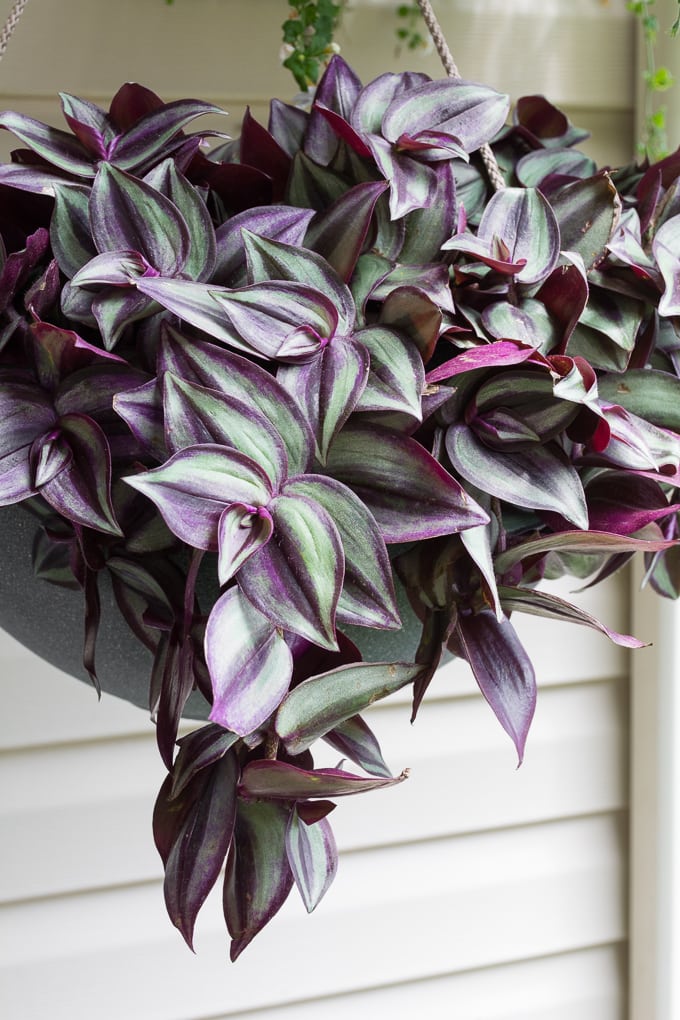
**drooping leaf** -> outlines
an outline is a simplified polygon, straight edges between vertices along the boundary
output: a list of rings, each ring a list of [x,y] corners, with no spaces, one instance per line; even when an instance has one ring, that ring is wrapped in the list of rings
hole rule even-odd
[[[504,609],[508,612],[516,611],[551,619],[585,625],[604,634],[616,644],[626,648],[637,648],[644,647],[645,643],[629,635],[621,634],[607,627],[585,610],[553,594],[519,587],[500,586],[499,593]]]
[[[213,690],[213,703],[210,715],[210,720],[243,737],[263,724],[278,706],[287,691],[292,673],[292,655],[280,631],[245,598],[238,588],[230,588],[217,600],[208,619],[205,638],[205,652]]]
[[[456,631],[464,654],[471,667],[478,685],[502,726],[511,738],[517,751],[519,764],[522,763],[527,735],[534,713],[536,701],[536,683],[534,671],[529,658],[509,620],[504,617],[500,622],[491,610],[484,609],[479,612],[459,615]]]
[[[238,735],[225,729],[217,724],[209,723],[195,730],[178,741],[179,749],[172,773],[172,785],[170,793],[170,800],[178,798],[197,774],[223,757],[238,739]]]
[[[226,924],[232,939],[230,957],[233,962],[283,905],[294,883],[286,850],[286,833],[291,808],[287,805],[268,802],[239,799],[234,840],[227,860],[223,899]]]
[[[307,679],[287,695],[278,710],[275,722],[276,730],[290,754],[299,754],[339,725],[361,712],[371,704],[391,694],[412,682],[422,670],[422,666],[414,663],[358,663],[340,667],[327,673]]]
[[[329,822],[324,818],[310,825],[305,823],[294,808],[290,816],[286,834],[286,848],[288,861],[296,884],[308,912],[312,912],[326,893],[336,874],[338,861],[336,844]]]
[[[568,531],[528,540],[511,547],[498,555],[495,562],[498,574],[502,575],[524,559],[553,551],[560,552],[613,553],[641,551],[654,551],[666,549],[673,545],[674,541],[661,538],[639,538],[592,531]]]
[[[246,765],[242,774],[240,792],[249,797],[288,801],[300,799],[344,796],[392,786],[406,779],[409,772],[402,772],[398,777],[382,778],[366,778],[338,769],[318,769],[310,771],[279,761],[259,760]]]
[[[341,753],[370,774],[376,776],[386,778],[391,777],[392,773],[384,760],[377,738],[361,716],[354,716],[335,726],[332,730],[325,734],[323,739]]]
[[[197,915],[220,872],[232,838],[236,811],[236,786],[238,779],[238,767],[236,757],[230,750],[211,767],[209,779],[185,820],[168,856],[165,868],[164,890],[166,906],[171,920],[180,931],[189,947],[193,949],[193,933]]]

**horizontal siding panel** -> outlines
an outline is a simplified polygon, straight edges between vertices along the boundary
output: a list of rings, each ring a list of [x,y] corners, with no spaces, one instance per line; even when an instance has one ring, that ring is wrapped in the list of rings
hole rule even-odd
[[[310,918],[297,900],[290,901],[233,968],[228,963],[218,895],[210,898],[198,926],[195,957],[190,954],[164,916],[159,883],[105,892],[6,907],[0,911],[0,1011],[14,1020],[31,1020],[38,1016],[107,1020],[176,1020],[219,1016],[238,1017],[245,1010],[431,977],[619,942],[625,935],[623,847],[626,821],[620,816],[602,816],[346,855],[335,883],[322,907]]]
[[[414,1015],[435,1019],[454,1017],[458,1020],[624,1020],[626,1015],[624,987],[625,954],[621,946],[606,946],[575,953],[494,968],[493,974],[486,969],[405,984],[273,1009],[257,1010],[248,1015],[254,1020],[347,1020],[351,1017],[387,1017],[391,1020],[413,1020]],[[210,1020],[228,1020],[224,1015]]]
[[[105,0],[61,0],[60,4],[29,5],[7,52],[0,75],[0,92],[28,95],[52,93],[55,88],[79,94],[111,94],[124,80],[138,80],[171,98],[186,96],[210,96],[238,88],[242,96],[278,95],[286,99],[296,90],[289,73],[279,65],[281,0],[229,0],[194,0],[168,8],[163,4],[120,0],[113,6]],[[558,101],[619,109],[633,106],[634,21],[625,10],[625,0],[544,0],[539,8],[530,0],[447,0],[436,5],[462,74],[517,95],[542,89]],[[338,37],[343,53],[365,80],[383,71],[407,67],[441,77],[443,73],[435,52],[396,54],[395,3],[354,1]],[[54,50],[52,39],[61,37],[66,23],[70,27],[66,44]],[[167,59],[178,52],[182,59]]]
[[[372,710],[373,724],[395,773],[407,766],[412,770],[409,780],[398,787],[363,797],[342,798],[331,821],[340,845],[345,851],[518,825],[568,816],[616,810],[625,807],[626,684],[613,682],[543,690],[524,765],[516,771],[514,750],[481,697],[424,705],[414,727],[402,707]],[[4,840],[4,866],[0,875],[0,902],[156,879],[162,872],[149,830],[152,808],[164,771],[152,737],[51,748],[0,755],[0,826]],[[320,743],[319,764],[336,765],[338,753]],[[43,856],[41,849],[48,833],[50,852]]]

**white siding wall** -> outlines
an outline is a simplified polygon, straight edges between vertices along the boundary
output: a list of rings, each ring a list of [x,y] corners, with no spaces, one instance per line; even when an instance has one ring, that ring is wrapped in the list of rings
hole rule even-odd
[[[530,621],[521,627],[537,664],[542,692],[524,766],[517,772],[512,748],[461,664],[445,668],[412,728],[404,701],[374,709],[374,724],[393,769],[411,766],[411,779],[393,790],[342,801],[332,819],[343,854],[338,880],[312,918],[294,898],[234,967],[229,964],[218,895],[211,898],[198,922],[194,957],[164,915],[161,868],[152,845],[149,816],[162,771],[145,714],[106,696],[99,705],[92,691],[46,667],[8,638],[0,640],[0,683],[5,707],[0,728],[2,866],[0,881],[0,1015],[16,1020],[47,1017],[77,1020],[216,1020],[247,1015],[259,1020],[385,1016],[398,1020],[414,1014],[470,1020],[621,1020],[626,1012],[627,754],[628,657],[596,633]],[[63,0],[58,4],[33,0],[0,67],[1,104],[47,118],[55,88],[103,99],[125,78],[139,79],[169,98],[187,95],[218,99],[234,108],[250,98],[260,114],[267,94],[290,95],[287,78],[273,66],[284,0],[177,0],[170,10],[159,0]],[[447,31],[462,72],[513,92],[544,91],[569,106],[576,122],[606,127],[594,151],[615,163],[629,156],[632,94],[630,24],[620,3],[581,0],[534,2],[459,1],[448,5]],[[383,4],[347,16],[344,52],[366,78],[389,66],[393,49],[391,15]],[[624,579],[584,596],[587,606],[621,631],[627,627],[628,597]]]

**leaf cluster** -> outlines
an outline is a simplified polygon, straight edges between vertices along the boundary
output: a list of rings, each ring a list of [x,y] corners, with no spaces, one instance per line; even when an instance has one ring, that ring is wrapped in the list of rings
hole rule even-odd
[[[365,85],[337,55],[329,63],[309,113],[274,100],[267,127],[247,115],[238,141],[193,130],[196,121],[219,110],[195,99],[166,103],[142,85],[124,85],[106,110],[71,95],[61,96],[68,131],[7,111],[0,122],[22,145],[0,170],[0,506],[23,504],[37,516],[36,571],[42,579],[82,591],[85,610],[84,664],[97,685],[97,637],[105,576],[131,632],[153,655],[147,696],[168,776],[157,801],[153,832],[165,866],[167,911],[190,945],[198,912],[225,864],[224,909],[234,959],[278,910],[295,884],[309,910],[328,890],[338,863],[328,817],[336,798],[394,785],[407,774],[392,775],[364,713],[375,702],[409,686],[414,718],[444,655],[466,659],[486,700],[522,759],[536,701],[535,669],[511,622],[516,611],[588,626],[627,648],[640,644],[536,585],[561,573],[601,581],[642,550],[654,588],[673,597],[680,587],[677,547],[680,471],[680,155],[615,171],[599,169],[576,147],[584,135],[542,96],[523,97],[510,115],[508,97],[479,84],[388,73]],[[176,742],[188,698],[197,691],[205,699],[207,723]],[[490,142],[506,178],[505,189],[492,190],[477,151]],[[321,739],[344,759],[335,769],[316,767],[313,754]]]

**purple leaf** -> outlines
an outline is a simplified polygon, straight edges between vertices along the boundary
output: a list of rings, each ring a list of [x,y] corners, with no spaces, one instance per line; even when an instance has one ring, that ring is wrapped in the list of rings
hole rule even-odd
[[[56,167],[81,177],[94,178],[96,170],[91,156],[78,140],[67,132],[56,129],[27,116],[10,111],[6,111],[0,114],[0,128],[4,128],[12,132],[40,156]]]
[[[329,514],[337,529],[343,546],[345,561],[344,582],[337,609],[337,618],[340,622],[383,629],[396,629],[401,625],[394,590],[391,568],[385,543],[374,517],[352,490],[333,478],[312,474],[290,478],[283,490],[284,494],[306,496],[322,506]]]
[[[256,235],[296,246],[302,244],[309,224],[314,214],[311,209],[303,209],[281,205],[272,205],[248,209],[232,217],[219,227],[216,232],[217,245],[216,266],[211,280],[215,283],[233,287],[247,283],[244,253],[244,230]]]
[[[193,933],[197,915],[220,872],[232,838],[236,811],[236,785],[238,778],[238,767],[235,755],[229,751],[211,769],[210,776],[199,797],[188,814],[171,849],[166,863],[164,889],[166,906],[171,920],[180,931],[189,947],[193,949]]]
[[[70,278],[98,252],[92,239],[89,215],[89,207],[90,187],[56,187],[54,209],[50,226],[50,238],[52,249],[62,272]]]
[[[482,368],[509,366],[520,364],[532,357],[535,351],[516,340],[499,340],[490,344],[484,344],[464,350],[451,359],[429,372],[425,377],[428,384],[432,384],[455,377],[460,374]]]
[[[243,770],[239,792],[248,797],[287,801],[300,799],[344,796],[387,787],[400,783],[408,777],[408,771],[402,772],[398,777],[382,778],[366,778],[338,769],[319,769],[308,771],[280,761],[259,760],[249,763]]]
[[[426,154],[425,158],[446,159],[452,155],[449,146],[452,142],[466,153],[472,153],[494,136],[504,124],[509,107],[509,97],[485,86],[450,78],[425,83],[396,95],[389,105],[382,119],[382,133],[392,144],[399,145],[404,136],[416,139],[424,135],[427,144],[431,132],[442,137],[442,141],[433,144],[431,153]],[[449,144],[441,148],[443,139],[450,139]]]
[[[371,137],[371,151],[379,169],[390,185],[390,196],[389,203],[391,220],[397,220],[418,209],[431,207],[440,191],[439,170],[438,166],[420,162],[395,147],[381,137]]]
[[[182,270],[188,259],[191,241],[186,222],[171,201],[147,184],[107,163],[101,163],[92,189],[90,204],[90,216],[94,240],[99,253],[129,249],[140,253],[144,260],[162,276],[172,276]]]
[[[213,296],[216,291],[211,285],[180,279],[149,276],[134,280],[137,290],[189,324],[203,331],[213,338],[251,354],[256,354],[262,357],[267,356],[242,340],[229,317],[217,302]]]
[[[333,312],[329,319],[333,324],[333,331],[344,333],[351,331],[355,318],[354,302],[347,286],[328,262],[315,252],[278,241],[260,237],[244,230],[243,237],[248,266],[249,283],[262,284],[275,281],[285,281],[297,285],[305,285],[310,291],[310,298],[314,291],[332,305]]]
[[[353,489],[375,516],[386,542],[414,541],[459,532],[465,528],[487,523],[488,516],[463,489],[420,444],[411,438],[378,426],[348,425],[339,435],[331,449],[328,461],[329,473]]]
[[[337,336],[325,346],[314,360],[298,365],[282,366],[277,373],[277,379],[297,402],[314,432],[317,456],[322,463],[326,462],[328,451],[337,434],[359,403],[369,377],[369,355],[365,345],[349,337]]]
[[[166,461],[168,454],[165,442],[162,404],[159,396],[157,381],[154,379],[143,385],[115,395],[113,399],[113,409],[128,426],[142,448],[147,451],[158,461]]]
[[[286,361],[303,361],[315,356],[335,332],[338,320],[337,310],[332,302],[321,293],[304,284],[284,282],[265,282],[238,290],[212,289],[210,295],[249,349],[264,358]]]
[[[278,706],[286,693],[291,679],[293,662],[291,653],[280,631],[243,596],[238,588],[231,588],[217,600],[208,619],[205,638],[205,652],[213,690],[213,701],[210,720],[244,737],[264,723]]]
[[[279,707],[275,721],[276,731],[290,754],[297,755],[311,746],[315,741],[377,701],[412,683],[422,670],[422,665],[410,663],[358,663],[341,667],[305,680],[287,695]]]
[[[368,350],[370,357],[370,372],[366,386],[357,403],[357,411],[386,411],[403,413],[420,423],[422,415],[421,398],[425,383],[423,360],[417,347],[410,339],[401,335],[397,331],[381,326],[371,326],[355,333],[354,338]]]
[[[501,586],[499,592],[504,609],[508,612],[518,611],[545,618],[585,625],[604,634],[616,644],[626,648],[636,648],[645,647],[645,643],[629,635],[621,634],[608,628],[584,609],[554,595],[532,589]]]
[[[50,431],[56,421],[56,415],[49,397],[32,383],[17,382],[0,378],[0,418],[3,424],[0,430],[0,507],[21,501],[34,493],[35,489],[29,459],[29,453],[32,443],[40,436]]]
[[[309,226],[305,243],[326,260],[344,282],[349,283],[366,239],[378,198],[385,192],[388,186],[386,182],[369,182],[356,185],[344,193],[326,209],[316,215]]]
[[[212,279],[216,256],[216,241],[212,220],[203,198],[200,193],[179,170],[174,159],[168,158],[146,176],[145,181],[169,200],[180,215],[187,228],[189,239],[189,252],[183,267],[183,274],[195,280]]]
[[[496,570],[499,576],[503,575],[524,559],[553,552],[613,553],[643,551],[653,552],[669,548],[676,543],[672,540],[639,538],[592,531],[566,531],[541,538],[524,541],[500,553],[496,558]]]
[[[667,220],[657,231],[652,244],[653,253],[662,275],[665,288],[658,305],[659,314],[667,317],[680,315],[680,214]]]
[[[285,901],[294,883],[288,860],[285,845],[290,806],[263,801],[251,802],[239,799],[235,835],[227,861],[224,884],[224,912],[228,930],[232,938],[230,953],[231,961],[235,961],[260,930],[274,917]]]
[[[492,610],[484,609],[477,613],[459,616],[456,632],[464,655],[471,667],[478,685],[502,726],[514,742],[518,756],[518,764],[522,764],[526,739],[534,713],[536,701],[536,682],[532,664],[508,618],[498,621]]]
[[[237,735],[214,723],[210,723],[181,738],[178,742],[180,748],[172,770],[172,787],[170,793],[170,800],[174,800],[183,793],[187,786],[198,773],[222,758],[238,739]]]
[[[218,567],[218,577],[221,585],[225,585],[252,555],[269,541],[273,532],[273,520],[268,510],[263,506],[254,511],[252,507],[236,502],[231,504],[223,511],[218,524],[218,544],[219,548]]]
[[[466,424],[461,423],[448,427],[446,434],[446,450],[455,469],[466,479],[478,488],[512,504],[534,509],[555,511],[580,528],[588,528],[588,517],[584,493],[578,473],[558,447],[536,444],[529,449],[505,453],[489,449]]]
[[[107,285],[125,287],[129,287],[136,277],[142,276],[148,268],[146,261],[138,252],[130,250],[118,250],[103,253],[95,256],[73,275],[72,282],[73,286],[88,287],[94,285]]]
[[[336,649],[335,614],[344,575],[344,554],[338,531],[330,515],[318,502],[303,495],[278,495],[267,505],[274,524],[274,533],[271,539],[248,559],[239,572],[237,580],[244,594],[275,626],[292,631],[325,648]]]
[[[111,495],[111,456],[106,436],[99,426],[86,415],[72,413],[62,415],[57,423],[62,442],[68,446],[71,456],[69,461],[59,473],[40,487],[40,494],[59,513],[74,523],[83,525],[106,534],[121,536],[122,532],[115,516]]]
[[[300,819],[296,809],[292,809],[286,833],[286,849],[288,861],[296,884],[308,912],[312,913],[332,883],[337,870],[338,859],[336,843],[329,822],[324,818],[310,825]]]
[[[168,449],[173,453],[189,446],[210,443],[233,447],[248,456],[264,469],[274,486],[278,486],[286,477],[288,468],[286,452],[283,441],[265,415],[244,401],[184,380],[169,371],[163,375],[163,404],[165,416],[165,432]]]
[[[256,506],[267,505],[271,498],[270,482],[265,472],[250,458],[236,450],[206,443],[180,451],[159,468],[126,477],[124,481],[150,498],[155,503],[172,532],[192,547],[210,550],[217,550],[217,529],[220,516],[227,505],[233,502],[241,502]]]
[[[607,171],[602,171],[593,177],[567,185],[553,198],[551,205],[559,225],[562,249],[581,256],[587,270],[593,269],[607,256],[607,247],[620,217],[621,201]]]
[[[215,105],[191,99],[186,99],[164,104],[160,107],[149,111],[123,134],[118,138],[109,155],[110,159],[118,166],[125,170],[132,170],[141,166],[161,154],[165,154],[168,144],[193,120],[202,115],[225,115],[225,111]]]
[[[127,327],[135,322],[148,317],[159,309],[144,295],[130,288],[108,287],[92,300],[91,309],[102,336],[105,348],[109,351],[115,347]],[[79,288],[73,287],[76,294]],[[65,311],[62,303],[62,310]]]
[[[265,418],[271,422],[285,445],[291,474],[307,471],[313,455],[314,441],[310,430],[296,403],[268,372],[250,361],[209,344],[185,338],[175,330],[166,328],[163,335],[159,363],[159,371],[168,370],[187,381],[196,382],[204,386],[219,390],[226,396],[233,397],[257,408]]]
[[[478,238],[490,242],[496,237],[501,239],[508,248],[510,260],[515,263],[524,262],[523,268],[516,274],[519,282],[526,284],[533,284],[546,278],[556,266],[560,249],[560,233],[556,218],[548,202],[538,190],[531,188],[506,188],[495,193],[486,206],[478,228]]]
[[[363,719],[359,716],[354,716],[335,726],[332,730],[325,734],[323,739],[341,753],[372,775],[391,779],[391,772],[384,760],[377,738]]]

